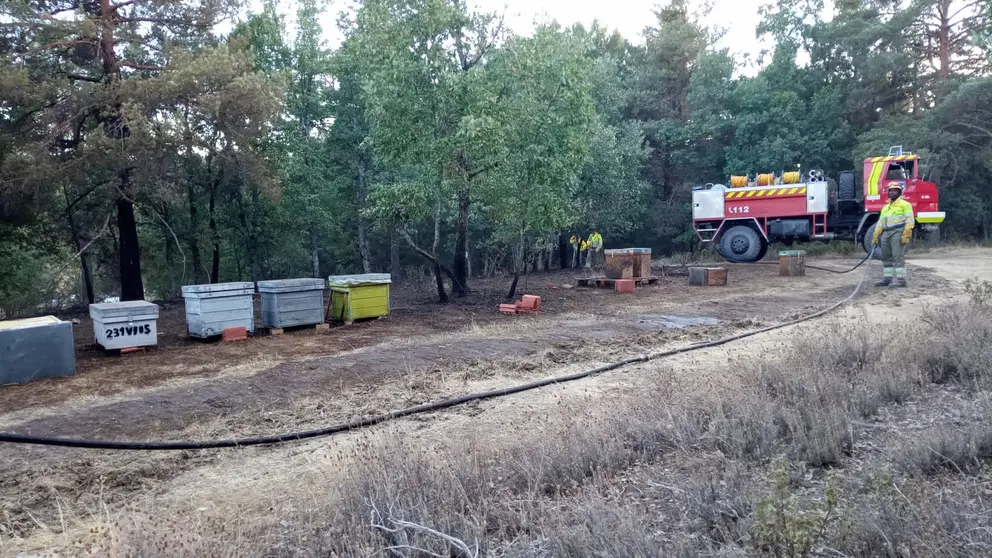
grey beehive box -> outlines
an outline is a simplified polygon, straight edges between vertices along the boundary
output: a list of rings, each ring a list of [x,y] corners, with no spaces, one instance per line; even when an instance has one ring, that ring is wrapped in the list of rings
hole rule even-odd
[[[324,279],[293,279],[262,281],[257,283],[261,299],[263,326],[273,328],[280,328],[323,323],[325,319],[324,308]]]
[[[250,282],[232,282],[206,285],[191,285],[182,287],[189,335],[200,338],[206,338],[223,334],[226,328],[245,327],[248,332],[254,332],[254,309],[253,304],[254,284]]]
[[[157,322],[159,311],[158,305],[144,301],[127,301],[123,302],[89,304],[90,316],[93,320],[96,343],[106,349],[119,349],[157,345]]]
[[[5,321],[0,322],[0,385],[22,383],[37,379],[73,375],[75,371],[75,363],[72,324],[58,319],[52,316],[47,316],[21,320]]]

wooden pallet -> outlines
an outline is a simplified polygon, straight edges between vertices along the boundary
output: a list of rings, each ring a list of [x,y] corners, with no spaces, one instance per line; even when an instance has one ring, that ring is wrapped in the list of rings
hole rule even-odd
[[[330,328],[330,324],[325,322],[325,323],[312,324],[308,325],[295,326],[284,328],[265,328],[264,330],[268,335],[273,336],[283,335],[287,331],[303,331],[313,329],[319,332],[328,331]]]
[[[616,281],[621,280],[619,279],[608,278],[604,276],[600,276],[596,277],[579,277],[575,278],[576,284],[580,286],[589,286],[598,288],[605,287],[614,288]],[[647,285],[659,282],[660,278],[661,277],[654,276],[650,277],[634,278],[633,279],[636,283],[642,285]]]

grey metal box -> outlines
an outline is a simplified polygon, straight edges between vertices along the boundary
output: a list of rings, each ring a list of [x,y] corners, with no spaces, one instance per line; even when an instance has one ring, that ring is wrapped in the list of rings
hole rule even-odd
[[[325,284],[323,279],[294,279],[263,281],[257,283],[261,299],[263,327],[280,328],[323,323],[325,321],[324,292]]]
[[[157,345],[157,320],[159,312],[158,305],[144,301],[127,301],[111,303],[89,304],[90,316],[93,320],[96,343],[107,349],[121,349],[125,348]]]
[[[182,287],[189,336],[204,338],[223,334],[224,329],[236,327],[245,327],[248,332],[254,332],[254,309],[253,304],[254,284],[250,282],[233,282],[207,285],[191,285]]]
[[[0,385],[22,383],[37,379],[74,375],[75,363],[72,324],[50,316],[35,318],[0,322]]]

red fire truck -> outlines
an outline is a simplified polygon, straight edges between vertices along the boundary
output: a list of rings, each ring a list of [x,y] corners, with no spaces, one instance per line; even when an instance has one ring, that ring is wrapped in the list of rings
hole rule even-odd
[[[770,243],[779,242],[789,245],[796,241],[824,241],[843,240],[857,242],[869,253],[877,216],[887,200],[887,185],[895,181],[904,185],[903,197],[913,205],[917,225],[914,230],[917,237],[936,237],[946,214],[938,209],[937,184],[919,179],[919,157],[898,146],[891,148],[888,156],[871,157],[863,160],[863,198],[857,198],[854,171],[841,172],[835,188],[826,180],[822,172],[814,170],[804,175],[800,172],[732,176],[730,186],[711,184],[693,191],[693,226],[700,240],[713,246],[723,257],[732,262],[754,262],[763,258]]]

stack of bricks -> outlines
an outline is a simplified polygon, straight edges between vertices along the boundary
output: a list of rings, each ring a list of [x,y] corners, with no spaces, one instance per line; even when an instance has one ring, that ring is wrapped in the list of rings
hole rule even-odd
[[[615,292],[623,294],[624,293],[634,293],[635,291],[636,281],[632,279],[620,279],[615,281]]]
[[[539,296],[529,295],[524,295],[521,300],[517,300],[514,304],[501,304],[499,308],[500,312],[504,314],[513,314],[538,312],[540,311],[541,299]]]

